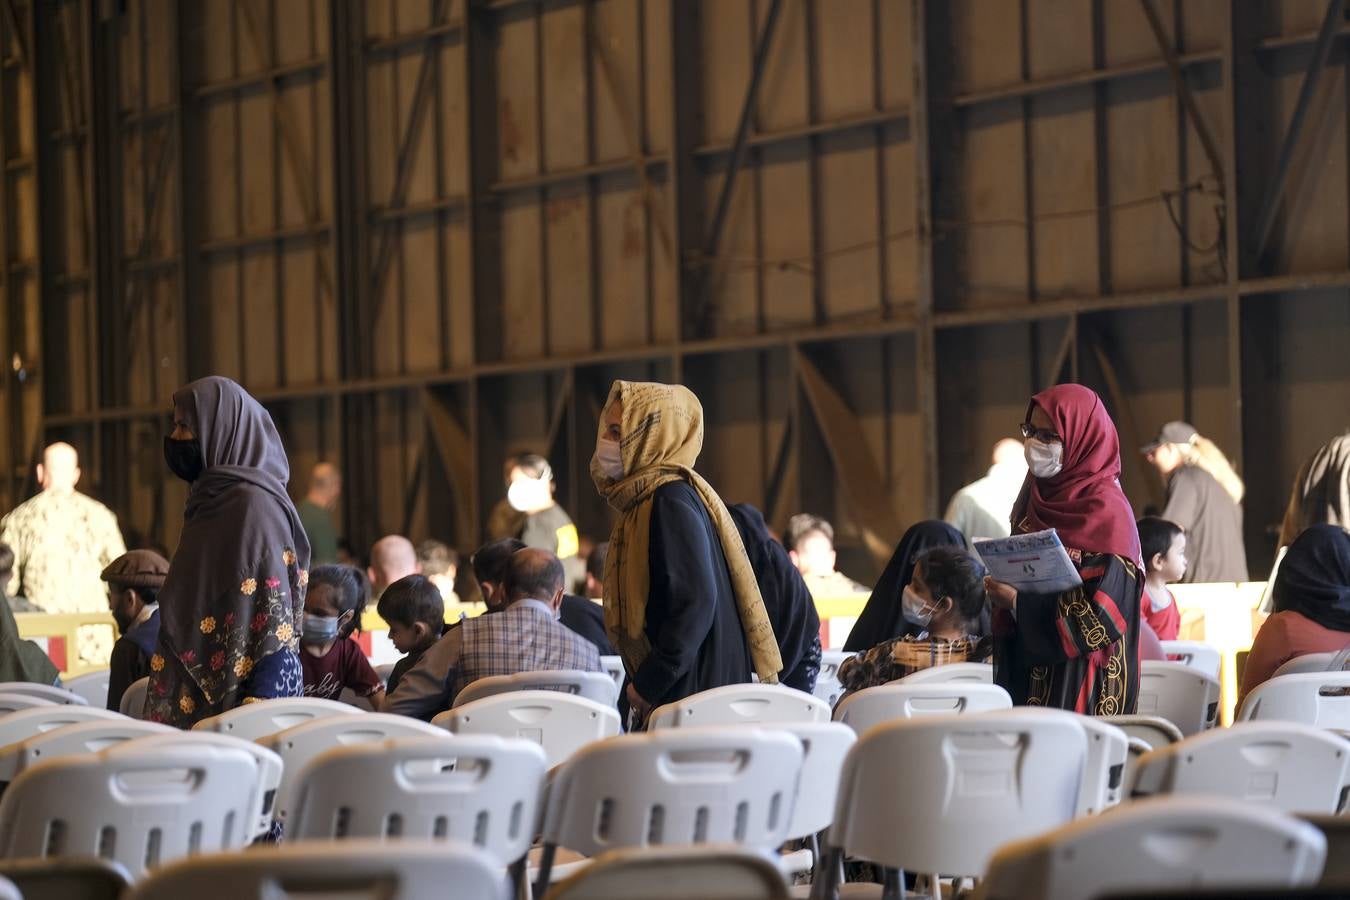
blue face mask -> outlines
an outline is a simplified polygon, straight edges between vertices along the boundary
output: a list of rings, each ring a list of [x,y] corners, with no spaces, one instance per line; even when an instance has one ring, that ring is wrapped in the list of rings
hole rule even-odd
[[[323,643],[337,639],[342,617],[330,617],[304,613],[303,618],[301,641],[309,644]]]

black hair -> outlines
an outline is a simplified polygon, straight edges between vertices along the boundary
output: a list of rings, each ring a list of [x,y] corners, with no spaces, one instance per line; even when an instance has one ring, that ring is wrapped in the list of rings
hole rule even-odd
[[[598,581],[603,581],[604,571],[609,549],[609,542],[605,541],[596,544],[587,558],[586,568],[587,572]]]
[[[950,596],[962,618],[968,622],[978,620],[983,610],[986,596],[983,581],[986,572],[983,565],[962,548],[950,546],[934,546],[920,553],[916,559],[916,566],[922,566],[922,580],[928,587],[934,602]]]
[[[377,601],[377,613],[388,623],[410,627],[418,622],[426,624],[433,634],[439,634],[444,618],[444,602],[440,591],[430,579],[420,574],[413,574],[397,580],[388,586]]]
[[[1183,533],[1183,529],[1174,522],[1155,516],[1148,516],[1138,520],[1137,525],[1146,572],[1153,569],[1153,558],[1157,555],[1166,556],[1177,536]]]
[[[791,516],[783,543],[786,549],[796,551],[803,540],[812,534],[818,533],[824,535],[833,545],[834,535],[834,529],[828,521],[820,517],[805,513]]]
[[[363,572],[351,566],[336,564],[329,564],[316,567],[311,571],[308,586],[310,592],[318,585],[326,585],[333,591],[335,604],[341,614],[353,612],[352,620],[344,627],[341,636],[344,637],[361,628],[361,614],[369,603],[371,592],[371,585]]]
[[[470,562],[478,582],[500,584],[504,579],[509,558],[517,551],[526,547],[525,543],[515,538],[504,538],[489,543],[479,548],[472,556]]]
[[[523,598],[550,599],[565,586],[565,573],[562,563],[552,554],[542,550],[537,552],[513,554],[509,559],[505,575],[505,591],[509,603]]]
[[[458,568],[459,562],[458,553],[448,545],[438,540],[430,539],[423,542],[417,546],[416,554],[424,575],[441,575],[447,573],[451,567]]]
[[[519,468],[531,477],[536,479],[543,478],[546,473],[551,473],[551,467],[546,458],[536,453],[521,453],[512,458],[510,468]]]

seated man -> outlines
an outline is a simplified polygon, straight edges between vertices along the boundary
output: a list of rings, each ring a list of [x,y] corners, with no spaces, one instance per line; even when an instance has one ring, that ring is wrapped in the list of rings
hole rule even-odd
[[[154,653],[160,630],[159,608],[157,598],[169,569],[169,562],[153,551],[136,549],[119,556],[102,571],[101,579],[108,584],[108,607],[118,627],[120,636],[114,645],[110,657],[107,709],[119,712],[123,694],[132,683],[150,674],[149,660]]]
[[[489,543],[475,552],[471,559],[471,565],[480,587],[488,613],[501,612],[509,602],[506,592],[505,578],[511,556],[527,546],[521,541],[511,537]],[[607,636],[603,608],[599,603],[564,592],[561,604],[559,621],[569,629],[593,643],[601,655],[610,655],[614,653]]]
[[[865,593],[869,589],[836,570],[836,551],[833,543],[834,529],[828,521],[810,514],[797,514],[790,519],[783,543],[792,562],[801,574],[813,599],[834,599],[857,593]]]
[[[437,587],[445,604],[458,604],[460,600],[454,589],[459,563],[459,557],[455,550],[441,541],[430,539],[423,542],[417,546],[417,558],[421,573],[425,576]]]
[[[502,588],[508,605],[499,612],[465,620],[428,649],[388,696],[380,710],[428,720],[447,709],[465,686],[481,678],[552,669],[601,671],[596,646],[557,621],[564,594],[565,573],[561,562],[550,552],[528,547],[512,554],[507,563]]]
[[[936,545],[918,556],[910,584],[904,589],[902,601],[904,619],[923,630],[916,636],[907,635],[887,641],[844,661],[836,674],[840,683],[849,693],[897,680],[922,669],[949,663],[989,661],[992,651],[992,640],[974,635],[986,600],[983,580],[985,568],[962,548]]]

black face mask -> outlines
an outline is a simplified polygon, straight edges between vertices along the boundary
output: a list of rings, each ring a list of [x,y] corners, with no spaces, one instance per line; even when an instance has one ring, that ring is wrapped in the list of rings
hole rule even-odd
[[[204,466],[199,439],[178,440],[166,436],[164,440],[164,455],[168,468],[177,476],[187,482],[194,482],[202,473]]]

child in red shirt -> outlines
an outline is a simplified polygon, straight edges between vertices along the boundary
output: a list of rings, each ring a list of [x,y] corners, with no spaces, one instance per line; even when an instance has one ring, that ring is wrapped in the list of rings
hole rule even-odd
[[[359,570],[349,566],[323,565],[311,570],[304,612],[300,656],[304,677],[304,692],[306,696],[337,700],[344,688],[350,688],[357,696],[369,699],[377,710],[384,692],[382,681],[371,666],[359,644],[350,636],[359,624],[360,616],[369,600],[369,584]]]
[[[1180,580],[1186,572],[1187,564],[1185,555],[1186,537],[1183,529],[1173,522],[1157,517],[1144,517],[1137,522],[1143,556],[1146,568],[1146,579],[1144,595],[1141,601],[1141,613],[1161,641],[1177,640],[1180,626],[1180,614],[1174,598],[1166,585]]]

